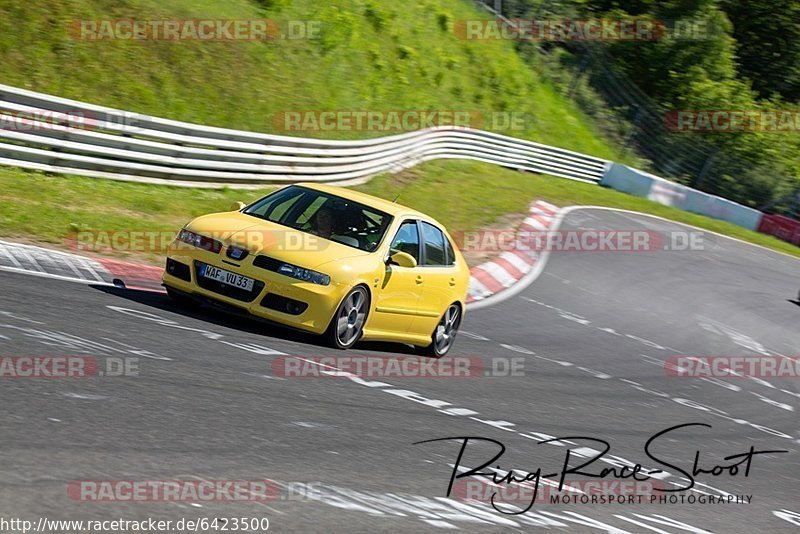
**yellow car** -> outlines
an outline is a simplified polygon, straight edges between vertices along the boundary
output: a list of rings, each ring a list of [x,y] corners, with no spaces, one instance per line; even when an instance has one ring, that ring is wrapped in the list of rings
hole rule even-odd
[[[287,186],[249,205],[237,204],[234,211],[201,216],[187,224],[169,247],[163,284],[175,301],[207,300],[225,304],[275,322],[325,336],[330,345],[345,350],[361,339],[403,342],[423,348],[425,353],[439,358],[451,348],[464,313],[469,274],[468,266],[446,230],[432,218],[398,204],[347,189],[314,184],[303,184]]]

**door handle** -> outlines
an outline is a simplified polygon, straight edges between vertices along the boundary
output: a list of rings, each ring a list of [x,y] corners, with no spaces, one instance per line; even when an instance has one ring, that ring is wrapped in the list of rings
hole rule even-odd
[[[455,286],[456,284],[456,282],[454,278],[451,278],[449,282],[450,287],[451,286]]]
[[[424,280],[422,276],[418,275],[415,280],[417,284],[422,284]]]

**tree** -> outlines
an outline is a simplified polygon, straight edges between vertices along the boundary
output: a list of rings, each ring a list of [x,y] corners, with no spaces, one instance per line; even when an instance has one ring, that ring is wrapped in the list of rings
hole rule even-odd
[[[777,93],[787,100],[793,102],[800,100],[800,3],[796,0],[724,0],[722,7],[733,24],[733,36],[738,42],[737,52],[741,75],[751,80],[754,89],[764,98],[768,98]]]

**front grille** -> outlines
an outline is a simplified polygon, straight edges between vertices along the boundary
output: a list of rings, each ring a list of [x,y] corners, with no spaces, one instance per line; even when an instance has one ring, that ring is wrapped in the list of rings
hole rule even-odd
[[[190,267],[184,264],[168,258],[166,264],[166,272],[171,275],[181,279],[185,281],[190,282],[191,280]]]
[[[261,255],[257,255],[252,262],[254,266],[275,272],[278,272],[279,267],[285,263],[283,262],[267,256]]]
[[[262,300],[260,304],[264,307],[292,315],[301,315],[308,307],[307,303],[272,293],[268,293]]]
[[[195,261],[195,272],[197,283],[201,288],[232,298],[244,302],[250,302],[254,301],[264,288],[265,284],[261,281],[255,280],[253,290],[249,291],[221,283],[221,282],[200,276],[200,268],[201,264]]]

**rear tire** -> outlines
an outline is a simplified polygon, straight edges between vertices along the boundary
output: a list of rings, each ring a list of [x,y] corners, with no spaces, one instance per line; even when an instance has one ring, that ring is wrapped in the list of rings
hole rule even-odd
[[[349,292],[335,312],[324,335],[328,345],[342,350],[351,348],[363,336],[363,329],[368,315],[370,304],[369,292],[364,286],[358,286]]]
[[[448,307],[434,331],[431,337],[431,344],[426,347],[422,348],[421,353],[428,356],[436,358],[440,358],[447,354],[453,344],[459,328],[462,316],[462,311],[459,304],[453,303]]]

